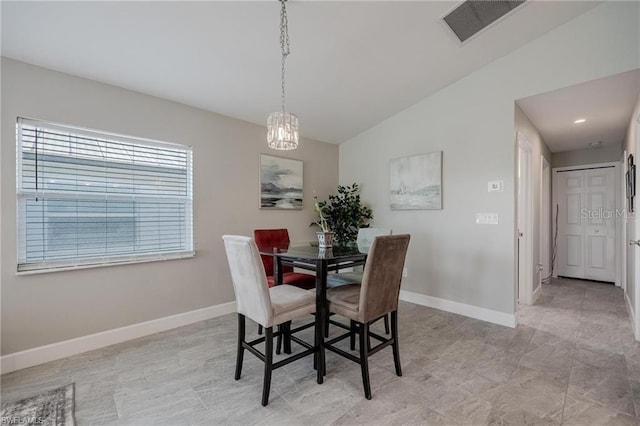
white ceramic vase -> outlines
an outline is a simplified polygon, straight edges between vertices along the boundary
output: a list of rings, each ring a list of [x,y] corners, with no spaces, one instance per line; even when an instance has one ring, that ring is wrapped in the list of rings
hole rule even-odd
[[[334,232],[330,231],[326,232],[318,232],[316,233],[320,249],[321,248],[325,248],[332,247],[333,243]]]

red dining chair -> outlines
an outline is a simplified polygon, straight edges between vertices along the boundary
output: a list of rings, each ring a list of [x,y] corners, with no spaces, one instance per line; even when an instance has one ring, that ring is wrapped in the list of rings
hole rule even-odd
[[[254,231],[254,239],[259,249],[264,250],[270,250],[275,247],[287,248],[290,242],[288,231],[287,229],[258,229]],[[310,274],[295,272],[291,266],[282,266],[283,280],[282,284],[288,284],[308,290],[309,289],[315,288],[315,276]],[[273,257],[268,255],[261,255],[261,259],[267,276],[269,287],[273,287],[275,283]]]
[[[274,247],[287,248],[290,242],[288,231],[287,229],[256,229],[254,232],[254,239],[257,246],[260,250],[266,250],[271,251]],[[315,288],[315,276],[309,274],[294,272],[293,267],[289,266],[282,266],[282,284],[287,284],[307,290]],[[275,284],[273,256],[265,255],[261,255],[261,259],[265,270],[269,287],[273,287]],[[259,334],[262,334],[262,327],[259,325]]]

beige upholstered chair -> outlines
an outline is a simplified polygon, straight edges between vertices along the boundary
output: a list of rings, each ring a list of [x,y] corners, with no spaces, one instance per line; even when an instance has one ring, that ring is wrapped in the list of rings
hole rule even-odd
[[[395,368],[398,376],[402,376],[398,345],[397,311],[400,287],[406,254],[410,238],[409,234],[376,237],[371,247],[364,271],[361,284],[352,284],[328,289],[327,294],[330,312],[343,316],[351,321],[351,326],[341,325],[350,332],[325,342],[326,348],[356,362],[361,365],[365,395],[367,399],[371,399],[371,393],[368,366],[368,357],[387,346],[392,345]],[[369,326],[372,322],[390,313],[391,315],[391,337],[387,339],[369,331]],[[355,338],[356,325],[359,336],[359,358],[334,346],[335,343],[347,337]],[[369,348],[369,336],[382,342],[377,347]]]
[[[357,241],[358,248],[363,252],[368,252],[376,237],[386,235],[392,235],[392,229],[380,228],[371,228],[360,228],[358,232]]]
[[[392,233],[391,229],[379,228],[359,228],[357,239],[357,244],[359,251],[368,253],[372,244],[376,237],[386,235],[391,235]],[[327,275],[327,287],[338,287],[342,285],[353,284],[357,284],[361,283],[363,273],[361,269],[360,271],[348,272]]]
[[[392,235],[392,229],[380,228],[360,228],[358,232],[357,243],[359,251],[368,253],[372,244],[376,237],[386,235]],[[363,270],[358,271],[333,274],[327,275],[327,288],[333,288],[351,284],[359,284],[362,282]],[[385,314],[384,319],[385,333],[390,334],[389,319]]]
[[[299,317],[313,313],[316,307],[315,292],[284,284],[269,288],[264,268],[256,244],[250,237],[226,235],[223,237],[235,293],[238,317],[238,340],[235,379],[240,379],[245,348],[265,362],[265,366],[262,405],[266,406],[268,402],[272,370],[313,353],[318,353],[322,359],[321,352],[311,345],[293,336],[297,329],[287,330],[292,340],[302,345],[307,350],[273,364],[273,337],[282,333],[273,331],[273,327],[284,324]],[[265,336],[250,342],[245,341],[245,316],[265,327]],[[265,354],[260,353],[254,346],[265,341]],[[321,384],[321,369],[318,369],[318,380]],[[319,362],[324,366],[324,360],[319,358]]]

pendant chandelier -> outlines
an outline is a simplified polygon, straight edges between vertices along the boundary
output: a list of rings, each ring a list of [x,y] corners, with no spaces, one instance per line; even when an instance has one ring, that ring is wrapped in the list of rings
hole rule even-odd
[[[285,61],[290,52],[289,44],[288,25],[288,21],[285,0],[280,0],[281,5],[280,24],[281,66],[281,111],[271,113],[268,117],[267,122],[267,143],[270,148],[278,150],[292,150],[297,148],[299,139],[298,118],[295,114],[286,112],[285,107]]]

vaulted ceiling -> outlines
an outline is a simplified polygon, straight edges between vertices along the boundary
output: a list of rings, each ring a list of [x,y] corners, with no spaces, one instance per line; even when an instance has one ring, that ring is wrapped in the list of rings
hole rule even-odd
[[[2,55],[44,67],[88,78],[205,109],[258,124],[264,125],[268,114],[279,109],[280,93],[279,3],[275,1],[180,2],[20,2],[2,1]],[[391,1],[379,2],[348,1],[342,2],[288,1],[291,54],[287,63],[287,109],[299,115],[302,136],[333,143],[341,143],[470,73],[597,5],[591,1],[529,1],[475,37],[461,45],[439,19],[459,3],[450,1],[406,2]]]

